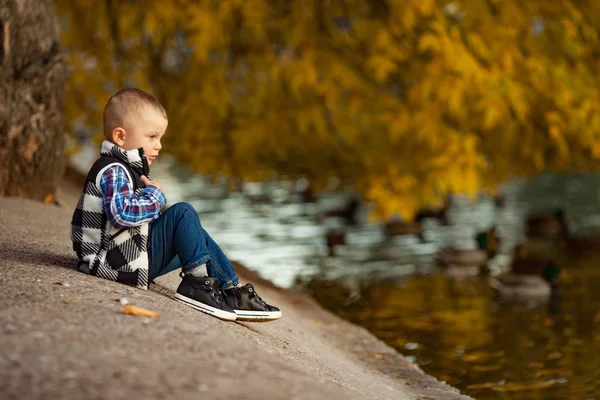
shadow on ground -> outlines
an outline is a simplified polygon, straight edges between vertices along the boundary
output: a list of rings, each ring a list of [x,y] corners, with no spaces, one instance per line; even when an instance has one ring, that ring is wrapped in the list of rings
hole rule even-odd
[[[15,248],[8,248],[5,244],[0,244],[0,251],[3,255],[3,259],[20,263],[26,263],[32,265],[54,266],[76,270],[77,260],[75,254],[71,255],[67,255],[63,253],[55,252],[28,244]]]

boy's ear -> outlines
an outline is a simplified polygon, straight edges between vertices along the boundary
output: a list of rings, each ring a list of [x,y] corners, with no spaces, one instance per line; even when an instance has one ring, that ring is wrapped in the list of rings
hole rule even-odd
[[[120,127],[118,127],[113,130],[112,135],[113,143],[114,143],[118,146],[123,146],[125,141],[126,133],[124,129]]]

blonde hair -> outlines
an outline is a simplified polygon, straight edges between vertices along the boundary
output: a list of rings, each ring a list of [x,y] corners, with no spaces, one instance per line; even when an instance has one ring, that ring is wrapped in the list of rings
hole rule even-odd
[[[112,134],[115,128],[122,126],[128,117],[145,107],[150,107],[159,112],[166,119],[168,119],[165,109],[157,98],[150,94],[142,90],[134,88],[126,88],[120,90],[110,97],[104,109],[103,116],[103,129],[105,138],[112,142]]]

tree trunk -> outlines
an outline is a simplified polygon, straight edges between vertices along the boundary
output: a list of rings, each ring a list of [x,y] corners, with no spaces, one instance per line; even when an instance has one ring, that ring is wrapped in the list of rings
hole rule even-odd
[[[64,150],[65,142],[63,120],[63,103],[65,76],[64,64],[60,53],[58,24],[52,0],[0,0],[0,196],[16,196],[48,201],[54,198],[55,189],[64,172]]]

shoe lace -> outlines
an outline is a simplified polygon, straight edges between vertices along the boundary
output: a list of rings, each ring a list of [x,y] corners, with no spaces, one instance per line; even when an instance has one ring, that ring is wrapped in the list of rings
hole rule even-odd
[[[207,290],[214,299],[218,304],[224,302],[224,292],[220,289],[211,284],[210,280],[205,280],[203,286],[205,290]],[[182,272],[179,273],[180,277],[184,279],[185,274]]]
[[[222,297],[222,293],[218,290],[213,289],[212,293],[211,291],[211,296],[215,298],[215,300],[217,303],[221,303],[223,301],[221,295]]]
[[[205,288],[209,291],[211,296],[214,298],[217,303],[219,303],[223,302],[222,293],[222,291],[214,286],[213,286],[209,280],[205,280],[204,283]]]
[[[266,306],[267,305],[265,301],[259,296],[253,288],[249,288],[249,296],[255,298],[256,301],[260,304],[264,306]]]
[[[221,298],[222,299],[224,300],[227,296],[227,294],[225,290],[219,289],[219,294]]]
[[[209,281],[205,281],[205,284],[209,287],[210,287],[211,296],[214,298],[217,303],[219,303],[223,302],[223,291],[218,288],[211,285]]]

